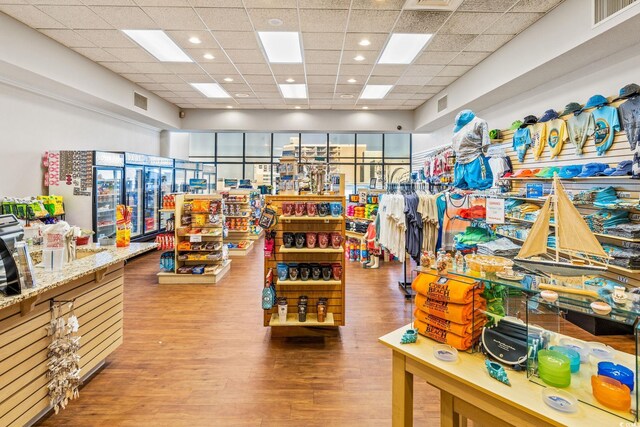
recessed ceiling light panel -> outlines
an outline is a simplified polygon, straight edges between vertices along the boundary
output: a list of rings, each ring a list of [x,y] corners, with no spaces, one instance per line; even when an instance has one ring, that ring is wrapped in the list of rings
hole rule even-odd
[[[289,83],[294,83],[295,81],[295,79],[291,78],[286,79],[286,82]]]
[[[211,53],[207,53],[203,55],[204,58],[208,60],[212,60],[215,59],[214,55],[210,54]]]
[[[228,77],[223,79],[225,80],[223,81],[228,82],[232,82],[235,80],[232,78]]]
[[[239,93],[235,94],[236,97],[241,98],[246,98],[250,96],[249,94],[245,93]]]
[[[302,63],[302,54],[300,40],[300,36],[298,32],[258,32],[258,34],[266,54],[268,60],[272,63]]]
[[[365,57],[361,55],[357,55],[357,56],[353,58],[356,61],[361,61],[365,60]]]
[[[351,94],[341,94],[340,97],[344,99],[349,99],[355,97]]]
[[[161,62],[193,62],[193,60],[183,51],[178,46],[163,30],[121,30],[130,38]]]
[[[358,80],[352,78],[348,80],[348,83],[356,83],[357,81]]]
[[[284,98],[291,98],[296,99],[307,98],[307,89],[306,84],[279,84],[280,90]]]
[[[366,85],[360,97],[362,99],[383,99],[392,87],[392,85]]]
[[[201,44],[201,40],[197,37],[194,36],[189,38],[189,42],[193,44]]]
[[[378,62],[378,64],[410,64],[421,51],[432,36],[432,34],[411,34],[393,33],[382,53]]]
[[[360,46],[368,46],[372,43],[368,40],[366,39],[364,39],[362,40],[358,43]]]
[[[193,87],[209,98],[230,98],[230,95],[217,83],[190,83],[192,87]]]

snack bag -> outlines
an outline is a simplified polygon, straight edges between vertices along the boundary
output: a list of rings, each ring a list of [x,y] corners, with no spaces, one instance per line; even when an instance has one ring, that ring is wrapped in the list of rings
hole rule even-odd
[[[127,247],[130,245],[131,231],[131,225],[132,207],[123,205],[117,205],[116,212],[116,247]]]

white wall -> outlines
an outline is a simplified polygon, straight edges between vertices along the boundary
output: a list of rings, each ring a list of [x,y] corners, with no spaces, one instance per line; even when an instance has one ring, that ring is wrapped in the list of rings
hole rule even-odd
[[[143,126],[78,107],[0,83],[0,129],[1,133],[0,146],[2,151],[0,155],[0,196],[26,196],[42,194],[43,173],[41,167],[41,157],[46,150],[95,150],[128,151],[159,155],[160,151],[159,131],[147,126]]]

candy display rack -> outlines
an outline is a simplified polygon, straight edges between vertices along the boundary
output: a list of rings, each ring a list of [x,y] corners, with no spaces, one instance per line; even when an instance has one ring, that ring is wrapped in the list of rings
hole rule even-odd
[[[222,196],[224,200],[225,226],[227,233],[226,241],[230,243],[229,248],[229,256],[245,256],[253,249],[254,241],[250,239],[251,234],[250,227],[252,213],[250,196],[254,190],[245,190],[237,189],[222,193]]]

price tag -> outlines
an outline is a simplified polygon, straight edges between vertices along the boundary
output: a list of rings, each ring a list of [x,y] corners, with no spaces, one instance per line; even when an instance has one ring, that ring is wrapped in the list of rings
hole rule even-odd
[[[191,235],[190,238],[190,242],[193,243],[198,243],[202,242],[202,235],[196,234],[198,235]]]
[[[486,220],[487,224],[504,224],[505,220],[505,216],[504,199],[500,198],[486,198]]]
[[[617,280],[623,283],[629,283],[629,279],[627,277],[623,276],[619,276],[618,275]]]

